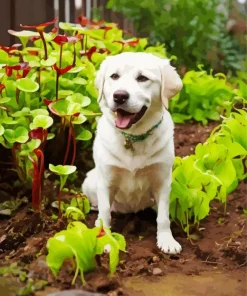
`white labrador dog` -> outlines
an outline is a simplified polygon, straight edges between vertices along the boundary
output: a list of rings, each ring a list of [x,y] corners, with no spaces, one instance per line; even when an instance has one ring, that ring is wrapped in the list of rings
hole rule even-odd
[[[180,91],[182,87],[181,79],[167,59],[162,59],[147,53],[124,53],[108,57],[102,64],[96,78],[96,85],[99,91],[98,99],[103,115],[99,120],[93,148],[93,154],[96,167],[88,173],[82,187],[83,192],[87,195],[93,208],[98,208],[99,213],[96,225],[101,217],[105,226],[109,228],[111,221],[111,211],[123,213],[136,212],[157,204],[157,246],[166,253],[174,254],[181,252],[181,246],[173,237],[170,229],[169,210],[169,197],[172,179],[172,168],[174,160],[173,122],[168,111],[168,100]]]

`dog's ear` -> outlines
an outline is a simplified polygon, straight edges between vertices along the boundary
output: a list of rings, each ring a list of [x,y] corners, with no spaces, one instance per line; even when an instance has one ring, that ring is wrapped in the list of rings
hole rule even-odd
[[[171,66],[169,60],[165,59],[162,59],[161,64],[161,97],[163,104],[167,110],[168,108],[168,100],[173,97],[181,90],[183,85],[182,81],[177,72],[175,68]]]
[[[97,72],[95,81],[95,85],[98,90],[98,100],[96,101],[100,102],[101,98],[102,100],[103,94],[104,84],[105,78],[105,74],[107,67],[107,62],[108,58],[106,58],[102,63],[98,72]]]

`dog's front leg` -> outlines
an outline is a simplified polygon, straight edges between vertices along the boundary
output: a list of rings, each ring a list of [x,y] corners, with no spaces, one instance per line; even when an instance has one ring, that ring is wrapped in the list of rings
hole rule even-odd
[[[100,224],[100,219],[102,219],[103,225],[105,227],[110,227],[111,221],[111,215],[110,206],[111,208],[110,201],[110,190],[109,185],[107,181],[107,175],[103,173],[102,169],[96,168],[98,169],[97,174],[97,190],[98,210],[98,217],[95,224],[97,226],[101,225]]]
[[[161,182],[161,186],[155,191],[155,197],[157,204],[157,244],[160,249],[166,253],[173,254],[180,253],[182,248],[178,242],[174,239],[170,228],[169,209],[169,197],[171,188],[172,176],[172,170],[170,170],[167,177],[163,176],[163,182]]]

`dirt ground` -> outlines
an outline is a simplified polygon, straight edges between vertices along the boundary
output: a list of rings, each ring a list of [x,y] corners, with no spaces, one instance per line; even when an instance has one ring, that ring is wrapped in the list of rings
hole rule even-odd
[[[151,210],[146,210],[135,215],[113,215],[112,229],[125,235],[127,242],[127,254],[121,254],[120,264],[115,277],[109,279],[105,258],[98,270],[85,275],[87,284],[82,287],[79,276],[74,288],[112,296],[122,295],[133,296],[181,296],[197,296],[210,294],[212,296],[243,296],[247,294],[246,283],[246,253],[247,247],[246,218],[243,214],[243,209],[247,209],[247,202],[246,198],[247,188],[243,181],[236,191],[229,196],[226,215],[221,204],[216,201],[212,202],[210,215],[202,221],[198,230],[194,230],[191,240],[187,239],[185,235],[176,225],[172,225],[173,234],[183,247],[181,255],[165,255],[156,247],[156,214]],[[46,246],[47,239],[66,226],[64,221],[55,222],[51,219],[52,209],[48,208],[41,214],[31,212],[29,204],[18,208],[11,220],[1,215],[0,226],[0,265],[5,266],[18,261],[19,270],[26,273],[28,277],[38,282],[42,280],[49,281],[44,291],[35,292],[35,295],[44,295],[61,290],[72,289],[71,284],[73,272],[67,265],[62,269],[57,280],[52,276],[45,262]],[[193,153],[197,142],[204,142],[216,123],[203,127],[197,124],[176,125],[175,138],[176,155],[183,156]],[[15,295],[20,286],[17,275],[11,275],[0,278],[0,290],[2,296]],[[13,195],[14,190],[9,188],[8,182],[2,177],[0,181],[0,202]],[[97,213],[90,213],[87,217],[87,225],[93,226]],[[45,189],[48,195],[54,195],[53,183],[48,183]],[[19,191],[20,196],[29,193]],[[80,295],[73,293],[68,295]],[[0,170],[0,175],[4,172]]]

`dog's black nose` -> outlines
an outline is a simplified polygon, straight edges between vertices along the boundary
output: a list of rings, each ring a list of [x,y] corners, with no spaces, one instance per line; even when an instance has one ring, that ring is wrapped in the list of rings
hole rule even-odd
[[[121,104],[125,103],[125,100],[126,102],[129,98],[129,93],[125,91],[121,90],[117,90],[119,91],[116,91],[113,95],[114,102],[120,105]]]

